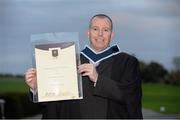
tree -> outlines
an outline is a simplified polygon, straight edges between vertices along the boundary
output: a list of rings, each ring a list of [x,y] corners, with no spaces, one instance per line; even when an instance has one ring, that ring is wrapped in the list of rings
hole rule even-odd
[[[175,85],[180,85],[180,70],[174,70],[176,71],[172,71],[169,76],[169,81],[168,82]]]
[[[168,71],[160,64],[156,62],[152,62],[149,64],[148,65],[142,62],[140,63],[141,75],[144,82],[164,82],[165,78],[168,74]]]
[[[180,70],[180,57],[176,57],[174,58],[173,59],[173,63],[175,67],[176,70]]]

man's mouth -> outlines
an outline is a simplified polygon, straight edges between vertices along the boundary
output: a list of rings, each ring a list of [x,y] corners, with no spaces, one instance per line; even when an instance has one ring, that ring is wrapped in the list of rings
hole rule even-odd
[[[101,42],[105,40],[102,38],[97,38],[95,39],[97,42]]]

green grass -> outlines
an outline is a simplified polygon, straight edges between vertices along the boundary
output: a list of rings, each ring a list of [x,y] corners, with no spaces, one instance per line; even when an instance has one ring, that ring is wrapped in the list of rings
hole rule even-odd
[[[22,78],[8,77],[2,78],[4,77],[0,77],[0,93],[5,93],[14,92],[18,92],[27,93],[29,90],[27,85],[26,84],[24,79]]]
[[[143,92],[143,98],[142,100],[143,108],[147,108],[152,110],[155,111],[160,112],[160,107],[163,106],[165,107],[165,111],[162,113],[171,114],[180,114],[180,86],[176,86],[160,84],[142,84]],[[4,78],[0,77],[0,93],[19,92],[21,92],[28,93],[29,89],[25,82],[23,78],[8,77]]]
[[[162,112],[160,110],[160,107],[165,107],[165,111],[163,113],[180,114],[180,86],[176,86],[160,84],[144,84],[142,85],[143,89],[143,107],[146,108],[151,109],[158,112]]]

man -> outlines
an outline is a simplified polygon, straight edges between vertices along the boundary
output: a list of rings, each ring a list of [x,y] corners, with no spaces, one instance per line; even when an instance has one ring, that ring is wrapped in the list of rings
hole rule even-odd
[[[138,62],[136,58],[120,51],[117,45],[110,47],[110,43],[114,35],[113,28],[113,24],[111,18],[103,14],[99,14],[92,17],[90,21],[88,33],[88,37],[90,41],[90,46],[86,46],[86,47],[81,53],[81,62],[82,64],[78,66],[78,72],[82,75],[83,91],[83,100],[74,100],[64,101],[50,102],[45,104],[45,109],[43,114],[43,118],[142,118],[141,103],[141,95],[142,97],[141,88],[141,82],[140,75],[139,66]],[[26,72],[26,82],[31,89],[36,89],[36,70],[32,68]]]

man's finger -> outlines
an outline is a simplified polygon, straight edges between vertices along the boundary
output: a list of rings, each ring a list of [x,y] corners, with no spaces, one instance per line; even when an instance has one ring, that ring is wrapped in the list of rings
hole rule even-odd
[[[81,75],[84,76],[89,76],[89,72],[85,72]]]

